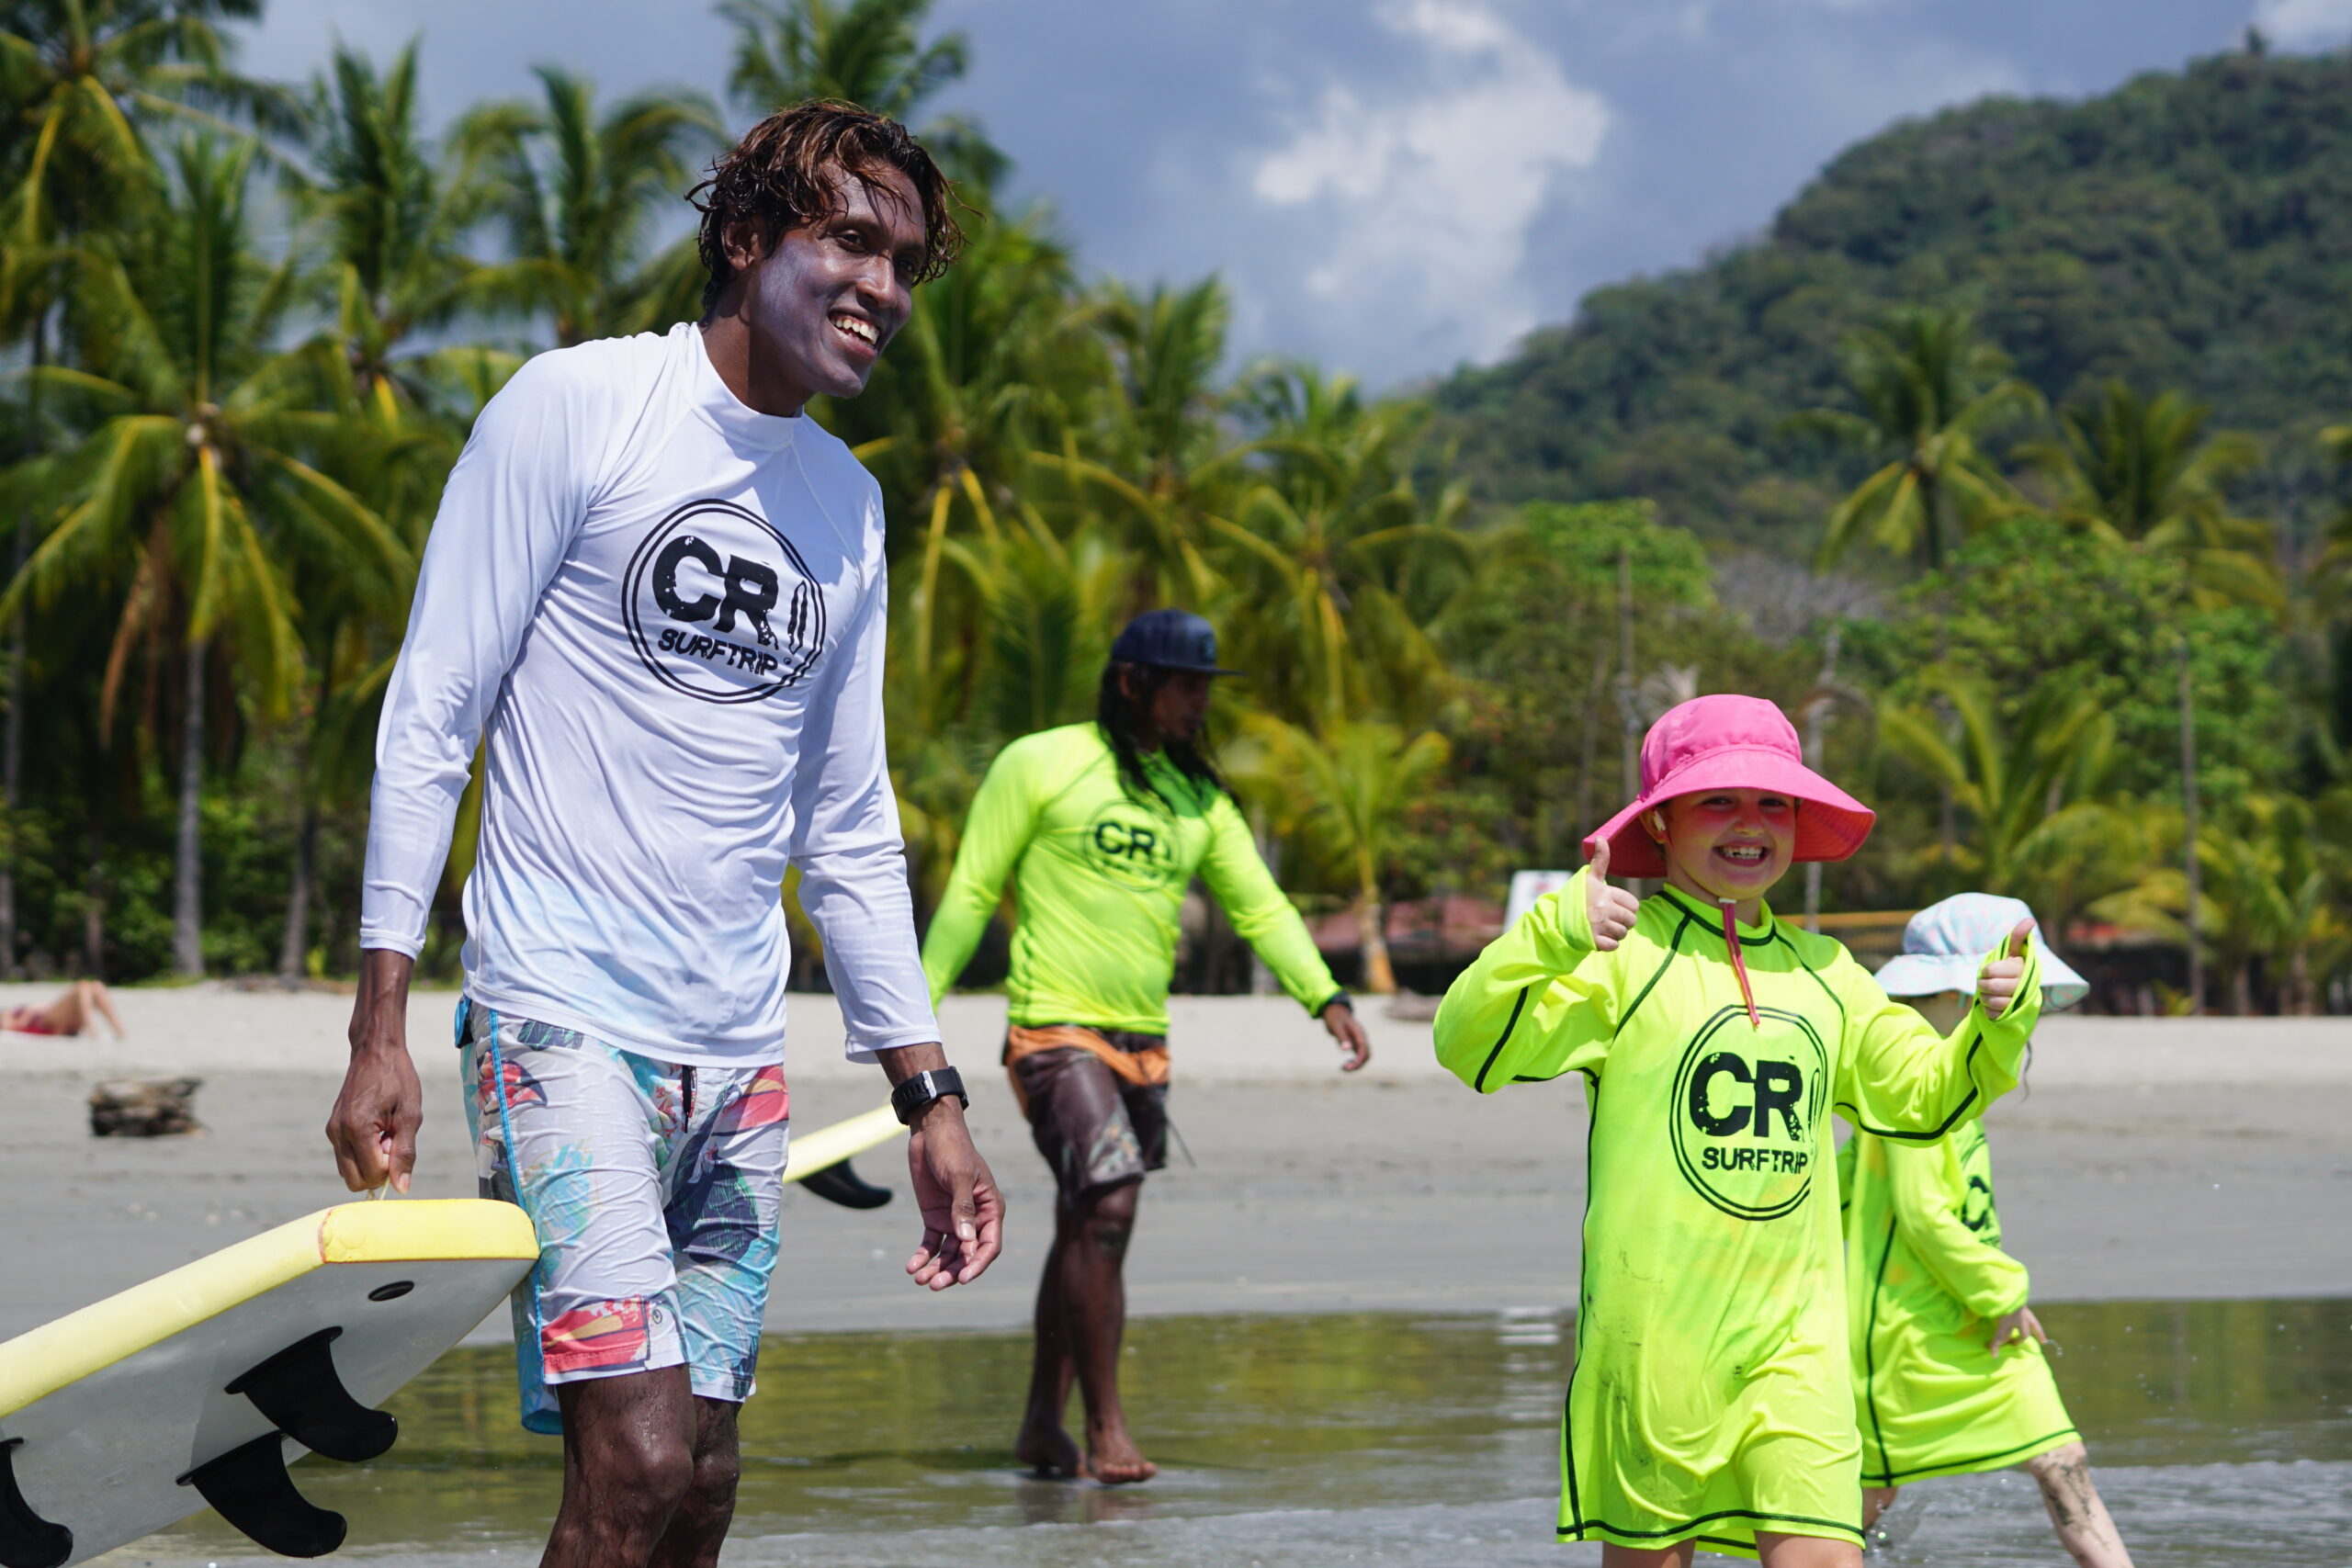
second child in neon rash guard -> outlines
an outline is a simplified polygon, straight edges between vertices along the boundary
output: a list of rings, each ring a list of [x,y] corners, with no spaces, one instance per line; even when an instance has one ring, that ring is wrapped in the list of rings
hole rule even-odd
[[[1672,815],[1669,803],[1729,797],[1736,811],[1769,805],[1793,818],[1794,857],[1843,858],[1868,830],[1870,813],[1800,766],[1794,732],[1776,708],[1755,699],[1709,696],[1670,711],[1644,744],[1645,797],[1589,842],[1597,863],[1532,909],[1453,984],[1434,1025],[1440,1061],[1481,1093],[1581,1072],[1592,1107],[1576,1353],[1563,1435],[1560,1538],[1657,1550],[1686,1540],[1714,1551],[1756,1555],[1760,1533],[1860,1543],[1860,1451],[1848,1368],[1846,1298],[1831,1112],[1898,1139],[1936,1139],[2011,1087],[2038,1008],[2037,961],[2027,952],[1999,1020],[1980,1005],[1947,1037],[1891,999],[1835,940],[1786,927],[1760,896],[1791,858],[1786,822],[1777,849],[1732,840],[1759,885],[1729,905],[1673,885],[1642,901],[1595,899],[1594,871],[1638,848],[1621,835]],[[1668,869],[1654,842],[1636,874]],[[1596,904],[1622,923],[1596,931]]]

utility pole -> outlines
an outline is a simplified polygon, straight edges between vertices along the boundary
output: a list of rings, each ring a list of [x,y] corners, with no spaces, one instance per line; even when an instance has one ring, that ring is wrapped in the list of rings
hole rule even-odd
[[[1621,542],[1618,556],[1620,658],[1616,689],[1621,718],[1621,743],[1623,798],[1630,803],[1640,792],[1639,753],[1640,726],[1634,682],[1634,617],[1629,546]],[[1629,886],[1637,898],[1645,895],[1641,878],[1627,878]]]
[[[2189,641],[2185,631],[2179,637],[2179,716],[2184,817],[2184,866],[2186,881],[2185,929],[2187,935],[2188,986],[2190,1015],[2197,1016],[2203,1012],[2204,978],[2199,918],[2202,889],[2199,856],[2199,796]]]
[[[1806,764],[1816,773],[1824,773],[1826,721],[1836,699],[1831,694],[1840,648],[1842,626],[1833,622],[1826,632],[1818,693],[1805,705],[1804,749]],[[1804,902],[1804,922],[1806,931],[1818,933],[1824,865],[1815,860],[1805,864]]]

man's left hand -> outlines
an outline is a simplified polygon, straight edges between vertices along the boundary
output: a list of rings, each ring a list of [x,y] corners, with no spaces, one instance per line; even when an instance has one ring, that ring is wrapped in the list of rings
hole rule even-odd
[[[909,1140],[909,1171],[924,1227],[922,1244],[906,1267],[915,1282],[935,1292],[978,1280],[1001,1252],[1004,1206],[1001,1193],[973,1144],[960,1102],[951,1096],[933,1102],[917,1114]]]
[[[1354,1072],[1363,1067],[1370,1059],[1371,1046],[1367,1034],[1351,1005],[1346,1000],[1334,1000],[1323,1009],[1321,1018],[1329,1034],[1347,1055],[1340,1067],[1343,1072]]]

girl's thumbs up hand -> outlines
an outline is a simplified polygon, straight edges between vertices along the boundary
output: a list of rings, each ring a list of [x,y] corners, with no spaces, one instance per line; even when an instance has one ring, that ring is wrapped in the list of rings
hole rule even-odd
[[[2002,956],[1985,966],[1980,977],[1977,989],[1978,1001],[1988,1018],[1998,1019],[2013,1002],[2026,969],[2025,953],[2035,925],[2031,919],[2019,919],[2004,946]]]
[[[1639,903],[1629,891],[1611,886],[1607,881],[1610,861],[1610,843],[1603,839],[1591,857],[1586,892],[1587,911],[1596,950],[1606,952],[1616,949],[1639,918]]]

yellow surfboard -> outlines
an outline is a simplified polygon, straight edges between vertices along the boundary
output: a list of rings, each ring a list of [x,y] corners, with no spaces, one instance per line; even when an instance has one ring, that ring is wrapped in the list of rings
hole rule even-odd
[[[892,1108],[887,1104],[868,1112],[790,1139],[784,1181],[797,1183],[905,1133]]]
[[[355,1462],[380,1455],[395,1437],[394,1418],[374,1407],[474,1328],[531,1269],[540,1250],[527,1217],[512,1204],[478,1200],[348,1202],[289,1223],[0,1344],[0,1568],[65,1568],[164,1528],[209,1505],[258,1543],[283,1555],[318,1556],[342,1544],[345,1520],[301,1499],[285,1468],[305,1450]]]

